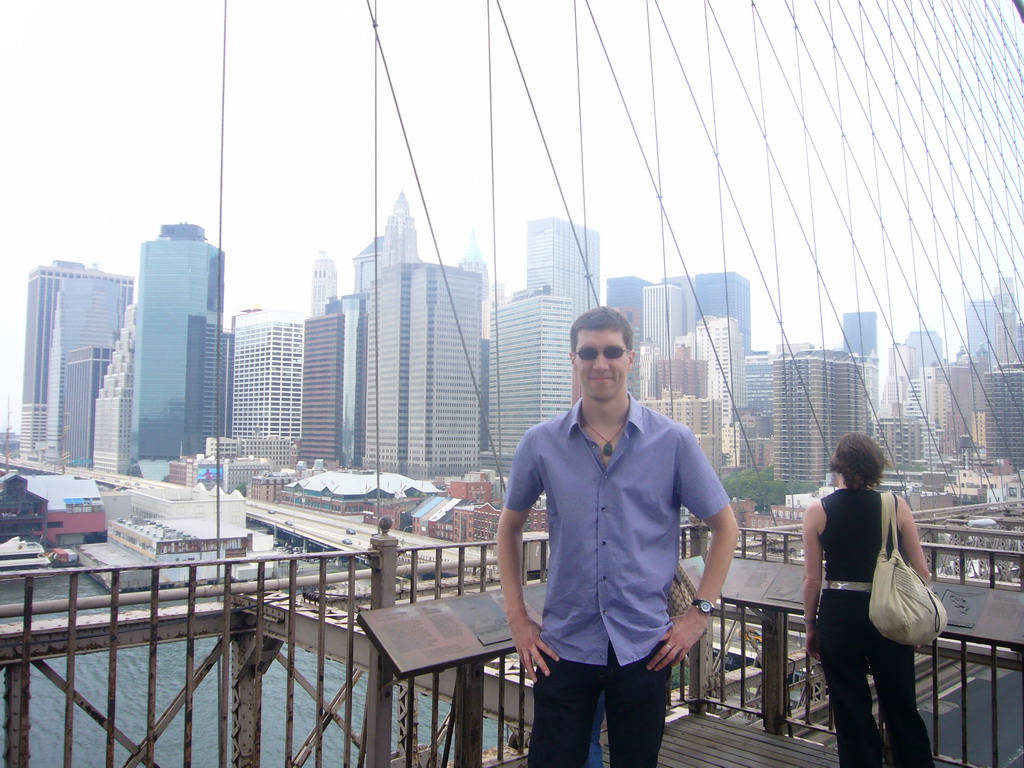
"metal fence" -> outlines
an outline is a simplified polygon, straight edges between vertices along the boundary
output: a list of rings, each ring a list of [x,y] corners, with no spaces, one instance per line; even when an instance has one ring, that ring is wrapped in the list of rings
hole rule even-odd
[[[85,569],[0,575],[0,664],[4,669],[3,748],[5,766],[253,766],[457,766],[522,764],[532,715],[530,688],[514,654],[499,657],[478,671],[447,669],[408,680],[394,680],[355,620],[360,609],[441,599],[498,588],[493,542],[399,549],[395,537],[377,535],[368,551],[219,561],[226,578],[220,583],[198,583],[198,564]],[[671,706],[757,720],[769,731],[818,740],[831,739],[831,723],[820,668],[803,654],[800,610],[727,600],[704,645],[695,649],[668,695]],[[948,633],[918,655],[919,692],[930,716],[935,752],[958,765],[1002,765],[1021,741],[1021,646],[973,641]],[[1021,584],[994,578],[1020,564],[1020,553],[926,541],[925,547],[940,572],[943,560],[961,565],[955,582],[1021,590]],[[743,531],[740,547],[746,558],[799,562],[797,531]],[[546,579],[549,543],[544,538],[524,541],[525,577],[530,584]],[[702,527],[681,528],[680,555],[703,554],[706,541]],[[164,584],[175,570],[184,587]],[[970,574],[977,563],[987,564],[985,575]],[[125,591],[126,584],[149,584],[142,591]],[[459,690],[479,694],[460,701]]]

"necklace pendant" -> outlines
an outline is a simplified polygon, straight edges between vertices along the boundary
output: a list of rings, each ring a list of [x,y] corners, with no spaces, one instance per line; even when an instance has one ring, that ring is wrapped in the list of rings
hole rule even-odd
[[[608,441],[604,446],[602,452],[604,456],[611,456],[614,450],[612,444]]]

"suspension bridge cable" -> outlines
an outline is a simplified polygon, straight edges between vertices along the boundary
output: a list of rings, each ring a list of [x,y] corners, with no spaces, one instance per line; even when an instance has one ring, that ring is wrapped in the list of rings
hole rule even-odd
[[[777,319],[780,335],[780,347],[784,361],[785,337],[782,320],[782,285],[780,265],[777,222],[776,218],[771,165],[771,155],[768,137],[767,116],[765,105],[765,89],[764,85],[754,3],[751,2],[751,35],[754,41],[754,46],[760,113],[758,125],[765,150],[765,175],[767,183],[767,194],[772,240],[772,258],[775,269],[775,302],[778,307],[779,315]],[[772,517],[773,524],[777,523],[772,505],[767,505]],[[780,365],[785,387],[786,367]],[[770,297],[772,291],[765,279],[764,286]],[[774,388],[772,394],[772,415],[774,419]],[[752,466],[757,466],[752,456]],[[774,370],[774,360],[772,366]]]
[[[876,215],[881,216],[881,210],[878,204],[875,200],[875,197],[870,194],[870,189],[867,185],[867,181],[864,176],[863,169],[860,168],[860,164],[857,162],[856,155],[851,152],[850,157],[854,161],[854,166],[858,173],[858,177],[864,187],[866,192],[868,192],[869,198],[874,206]],[[797,104],[796,98],[791,86],[788,83],[788,78],[785,74],[785,69],[782,65],[777,53],[771,45],[771,39],[768,35],[768,40],[776,60],[784,79],[787,83],[791,99]],[[817,159],[826,175],[824,176],[828,182],[828,177],[826,167],[817,150],[816,145],[812,136],[811,141],[812,148],[815,148],[815,154]],[[852,86],[853,84],[851,77],[850,79],[849,71],[844,61],[841,60],[844,72]],[[843,221],[851,237],[854,237],[854,233],[852,229],[851,224],[847,221]],[[835,106],[831,104],[831,99],[828,98],[827,89],[825,89],[825,95],[832,109],[833,116],[836,116]],[[862,101],[858,98],[857,100],[863,114],[867,116],[867,112]],[[829,183],[829,187],[837,201],[837,206],[841,212],[841,207],[838,203],[838,198],[836,198],[835,191],[830,182]],[[848,139],[844,131],[843,136],[844,142],[848,143]],[[846,19],[848,27],[852,33],[852,27],[849,23],[849,19]],[[858,247],[858,258],[863,260]],[[824,83],[818,72],[819,82]],[[910,298],[916,302],[916,299],[912,294]],[[799,221],[799,214],[796,214],[795,209],[793,210]],[[786,188],[785,181],[783,177],[783,187]],[[887,159],[882,152],[883,160]],[[764,28],[763,20],[761,20],[762,28]],[[877,300],[877,292],[872,288],[873,291],[876,295]],[[874,144],[877,148],[877,139]],[[886,243],[891,245],[886,238]],[[920,311],[919,306],[917,311]],[[891,328],[889,333],[892,333]],[[767,35],[767,30],[765,28],[766,33]]]
[[[376,0],[370,14],[374,37],[373,50],[373,101],[374,117],[373,138],[374,148],[373,173],[374,177],[373,226],[372,230],[373,244],[373,266],[374,270],[373,299],[374,348],[373,353],[374,377],[374,447],[375,488],[374,513],[375,519],[379,521],[381,516],[381,491],[382,485],[381,472],[380,417],[380,358],[379,351],[380,329],[380,292],[379,288],[380,266],[380,241],[377,235],[377,230],[379,219],[379,78],[378,69],[379,63],[378,50],[380,46]]]
[[[495,0],[518,71],[545,151],[560,198],[572,231],[575,243],[585,271],[586,281],[595,305],[600,304],[599,291],[590,272],[588,258],[589,254],[585,254],[576,226],[570,213],[568,204],[540,118],[530,89],[500,0]]]
[[[591,280],[588,219],[587,217],[585,159],[583,125],[581,76],[578,23],[577,18],[577,6],[578,0],[573,0],[573,14],[576,87],[577,95],[577,111],[580,158],[580,173],[581,195],[583,222],[583,257],[588,284]],[[593,308],[589,300],[592,296],[595,301],[594,306],[600,304],[599,295],[599,284],[596,292],[592,291],[588,296],[587,309]]]
[[[217,309],[215,362],[217,369],[215,381],[221,382],[223,377],[222,350],[224,291],[224,259],[223,255],[225,126],[226,120],[226,85],[228,14],[228,0],[223,1],[219,143],[218,172],[218,231],[217,254]],[[218,480],[222,479],[220,445],[223,426],[223,386],[217,385],[215,397],[215,464],[219,475]],[[219,766],[226,767],[230,746],[230,736],[227,710],[221,706],[218,722]],[[221,701],[225,700],[230,687],[231,667],[229,661],[229,644],[224,642],[218,660],[219,667],[218,686]],[[219,482],[215,487],[215,533],[217,540],[217,558],[222,559],[221,518],[221,489]],[[229,571],[218,566],[218,576],[227,586]],[[186,713],[186,732],[191,729],[191,712]],[[229,602],[229,596],[225,593],[225,607]],[[108,763],[113,754],[108,750]]]
[[[506,487],[503,462],[503,414],[501,392],[500,318],[497,311],[498,291],[498,262],[495,165],[493,66],[491,7],[491,0],[487,0],[486,7],[487,50],[488,68],[488,119],[492,250],[493,291],[491,300],[487,304],[491,309],[493,325],[495,396],[497,419],[497,448],[495,456],[501,496],[504,497]]]
[[[588,0],[587,5],[596,32],[603,51],[622,104],[639,150],[649,179],[654,187],[657,194],[662,211],[662,215],[687,278],[689,279],[690,275],[677,238],[670,220],[664,207],[664,203],[645,150],[626,100],[613,65],[608,52],[592,9]],[[727,393],[732,401],[735,402],[730,389],[728,381],[724,374],[724,368],[718,351],[714,344],[710,344],[711,350],[714,356],[719,371],[722,375]],[[704,327],[709,339],[713,338],[705,318],[703,309],[700,305],[699,299],[695,296],[695,300],[697,305],[697,311],[701,314]],[[706,136],[710,143],[712,140],[702,113],[701,114],[701,121],[704,128]],[[680,61],[680,67],[682,71],[693,99],[693,93],[692,88],[689,83],[689,79]],[[671,34],[667,34],[674,53],[679,62],[678,52],[672,39]],[[749,235],[744,224],[744,233],[747,239],[748,245],[753,252],[753,245]],[[728,186],[727,180],[725,180],[731,201],[736,209],[736,203],[731,190]],[[662,22],[668,32],[660,6],[655,0]],[[814,411],[813,405],[811,405],[811,411],[820,432],[820,424]],[[745,430],[741,421],[741,431],[745,441],[749,442]],[[802,385],[806,394],[808,392],[806,385],[800,376],[801,385]],[[742,216],[737,209],[737,213],[740,217],[742,224]],[[810,403],[810,398],[808,393],[807,395],[808,403]],[[712,142],[712,151],[716,150]],[[760,272],[760,265],[758,261],[758,267]],[[758,470],[758,478],[760,474]]]
[[[737,463],[736,448],[736,423],[742,421],[735,396],[736,390],[736,363],[733,343],[730,304],[730,286],[725,228],[725,218],[722,191],[722,170],[718,126],[718,114],[714,80],[708,19],[709,3],[704,3],[704,13],[705,40],[707,56],[708,81],[711,104],[711,124],[715,150],[716,172],[716,189],[718,201],[719,221],[719,238],[721,243],[722,273],[725,303],[726,357],[728,364],[728,373],[720,372],[724,379],[727,375],[726,386],[729,392],[729,409],[722,408],[723,418],[728,412],[730,424],[720,424],[720,431],[732,426],[731,436],[730,457],[734,464]],[[743,344],[744,357],[750,339],[744,339]],[[709,343],[714,345],[714,339],[709,335]],[[749,440],[745,441],[749,450]],[[735,277],[732,282],[736,284]]]
[[[879,149],[875,150],[882,156],[884,164],[890,172],[890,176],[895,182],[895,176],[892,174],[891,167],[885,154],[881,147],[878,147],[878,143],[877,139],[873,134],[873,143]],[[917,302],[916,296],[911,289],[910,292],[910,296],[915,305],[918,313],[920,314],[920,307]],[[945,296],[940,283],[939,285],[939,291],[944,302],[948,301]],[[905,273],[903,272],[901,266],[901,274],[903,275],[905,283],[907,283],[909,290],[910,286]],[[909,204],[907,200],[901,198],[904,205],[909,210]],[[915,236],[917,236],[920,242],[920,235],[915,226],[914,229]],[[875,200],[872,197],[872,201],[876,206],[876,211],[881,215],[880,211],[877,206],[879,205],[873,201]],[[930,259],[927,260],[932,269],[934,275],[935,267],[931,263]],[[848,27],[852,33],[852,29],[847,18]],[[876,85],[877,90],[877,81],[874,81],[872,76],[872,80]],[[950,315],[952,318],[953,314],[950,307]],[[844,70],[848,72],[844,63]],[[896,264],[900,265],[898,258]],[[861,49],[862,54],[863,56],[863,47]],[[979,465],[980,463],[980,454],[979,456]],[[947,377],[947,385],[948,383],[948,375]],[[862,108],[863,110],[863,104],[861,104]],[[856,160],[854,157],[855,163],[856,165]],[[956,326],[955,320],[954,323]],[[979,267],[980,269],[980,262]]]
[[[667,256],[664,217],[662,211],[663,203],[660,142],[657,108],[656,84],[650,20],[650,0],[645,1],[645,15],[648,50],[648,64],[651,87],[651,105],[657,179],[656,184],[656,198],[658,202],[658,209],[662,274],[661,296],[664,309],[665,337],[669,340],[667,360],[665,367],[667,373],[670,412],[675,419],[674,355],[674,339],[672,335],[671,310],[669,298],[670,294],[667,267]],[[659,361],[655,355],[653,361],[655,370],[647,372],[658,387],[653,393],[659,400],[663,397],[660,379]],[[680,311],[685,305],[682,299],[683,286],[680,286]],[[647,395],[652,394],[648,388]],[[690,288],[692,294],[692,284]]]
[[[374,25],[376,46],[388,85],[419,195],[424,211],[433,247],[436,255],[449,304],[452,310],[452,317],[463,353],[481,417],[484,421],[484,428],[492,454],[497,458],[497,451],[494,444],[494,438],[487,426],[483,398],[474,360],[469,351],[450,282],[448,278],[448,270],[442,258],[434,227],[411,144],[381,40],[374,10],[368,0],[367,7]],[[379,315],[380,309],[378,304],[375,308],[375,316]],[[479,361],[480,355],[478,349],[475,360]]]
[[[716,150],[702,110],[701,110],[688,75],[683,64],[677,47],[659,3],[655,0],[655,6],[658,10],[662,25],[696,111],[705,135],[713,152]],[[811,401],[809,389],[799,368],[785,329],[780,312],[768,290],[768,300],[777,319],[782,333],[784,350],[788,350],[794,362],[794,371],[809,407],[810,414],[819,435],[824,433],[816,410]],[[727,176],[723,174],[723,183],[734,211],[739,219],[742,231],[748,247],[754,259],[762,283],[767,287],[767,281],[751,237]],[[662,205],[665,222],[677,253],[688,278],[689,274],[686,263],[667,212]],[[634,126],[634,134],[646,165],[646,155]],[[703,309],[695,295],[698,313],[703,316]],[[712,347],[718,365],[721,371],[721,363],[716,350]],[[648,175],[653,179],[648,163]],[[706,331],[710,334],[705,320],[704,325]],[[743,430],[744,440],[748,438]]]

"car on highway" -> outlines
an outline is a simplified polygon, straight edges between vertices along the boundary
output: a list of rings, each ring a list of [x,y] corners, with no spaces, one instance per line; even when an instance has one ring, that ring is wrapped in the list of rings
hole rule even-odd
[[[343,544],[348,545],[352,545],[353,543],[352,539],[348,538],[344,538],[342,541]]]
[[[284,523],[285,525],[294,527],[294,522],[290,520],[286,520]]]
[[[345,533],[349,535],[354,535],[358,532],[355,530],[351,528],[346,528]]]
[[[276,512],[277,511],[268,509],[267,511],[266,509],[267,514],[272,515],[276,514]]]

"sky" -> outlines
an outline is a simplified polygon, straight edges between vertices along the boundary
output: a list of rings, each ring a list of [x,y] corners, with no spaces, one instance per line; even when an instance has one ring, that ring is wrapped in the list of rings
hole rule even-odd
[[[399,193],[404,190],[417,224],[420,258],[456,266],[474,229],[482,252],[509,292],[525,286],[526,223],[549,215],[585,222],[601,235],[601,280],[632,274],[652,280],[688,272],[738,271],[752,281],[753,348],[774,350],[781,340],[836,346],[842,312],[881,310],[880,336],[902,339],[923,323],[943,334],[954,353],[966,296],[983,297],[994,271],[1015,273],[1020,257],[1019,168],[1013,177],[1013,120],[972,119],[969,112],[1019,108],[1019,94],[1008,92],[1004,108],[971,91],[970,77],[951,70],[942,35],[893,15],[893,39],[869,9],[800,6],[799,36],[786,4],[749,6],[578,0],[577,7],[565,0],[519,0],[499,5],[478,0],[376,0],[382,54],[376,53],[368,4],[319,0],[228,2],[207,0],[75,2],[13,0],[0,6],[0,322],[12,353],[0,372],[0,409],[9,401],[13,428],[20,420],[26,288],[29,271],[59,258],[137,277],[140,245],[169,223],[197,223],[226,253],[226,318],[251,307],[309,311],[312,265],[322,250],[337,262],[340,293],[352,290],[352,258],[380,233]],[[970,158],[996,181],[974,181],[966,169]],[[226,40],[223,147],[221,156],[222,62]],[[939,69],[961,85],[943,89]],[[959,89],[963,116],[951,96]]]

